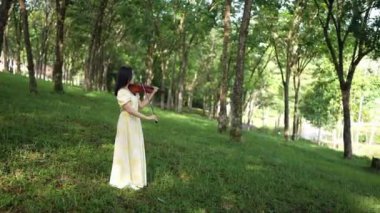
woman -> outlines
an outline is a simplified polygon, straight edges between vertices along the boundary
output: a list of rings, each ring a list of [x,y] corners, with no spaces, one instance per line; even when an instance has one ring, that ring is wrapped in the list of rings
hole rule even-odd
[[[142,101],[139,100],[139,95],[135,95],[127,88],[133,77],[133,72],[131,67],[121,67],[118,73],[115,93],[119,105],[121,109],[117,125],[117,134],[116,134],[114,151],[113,162],[110,180],[110,185],[119,188],[128,187],[137,190],[147,185],[145,152],[142,128],[140,119],[155,121],[157,121],[157,117],[154,115],[147,116],[139,112],[138,113],[138,108],[142,108],[150,102],[158,88],[154,86],[154,91],[150,94],[146,94],[146,98]]]

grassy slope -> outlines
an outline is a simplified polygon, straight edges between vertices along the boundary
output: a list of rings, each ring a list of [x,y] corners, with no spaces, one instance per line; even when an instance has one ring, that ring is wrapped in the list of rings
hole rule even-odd
[[[106,211],[123,212],[129,210],[162,212],[175,211],[200,212],[228,211],[311,212],[380,212],[380,175],[369,170],[369,158],[355,158],[349,161],[343,160],[341,153],[312,145],[304,142],[286,143],[280,138],[257,132],[244,132],[244,144],[229,143],[228,135],[220,135],[216,133],[216,123],[195,115],[180,115],[170,112],[158,111],[160,118],[159,124],[145,122],[143,126],[146,148],[148,172],[148,187],[140,191],[120,190],[107,186],[112,162],[114,135],[119,110],[113,95],[101,93],[85,93],[79,88],[66,88],[65,95],[57,95],[50,92],[52,87],[51,83],[39,82],[39,95],[29,95],[26,78],[0,73],[0,210],[40,212],[38,211],[85,211],[89,212]]]

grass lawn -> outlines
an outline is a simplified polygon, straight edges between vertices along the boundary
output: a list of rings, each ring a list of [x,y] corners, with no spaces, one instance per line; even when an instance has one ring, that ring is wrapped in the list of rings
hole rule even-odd
[[[380,174],[369,169],[370,159],[363,157],[355,157],[351,160],[343,160],[342,153],[305,142],[285,142],[279,137],[259,132],[244,132],[244,142],[239,144],[230,142],[227,134],[221,135],[216,132],[216,122],[193,114],[178,114],[168,111],[156,110],[160,118],[159,124],[143,122],[147,162],[148,186],[139,192],[127,189],[119,190],[108,185],[112,162],[114,140],[119,110],[114,95],[96,92],[86,93],[79,88],[65,87],[65,94],[59,95],[52,93],[52,83],[38,81],[39,95],[28,94],[28,79],[0,72],[0,211],[23,212],[124,212],[128,211],[145,212],[228,212],[380,212]]]

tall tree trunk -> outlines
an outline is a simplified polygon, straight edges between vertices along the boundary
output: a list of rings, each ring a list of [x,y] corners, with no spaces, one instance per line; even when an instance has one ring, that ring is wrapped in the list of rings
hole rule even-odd
[[[242,115],[242,102],[244,78],[244,62],[245,54],[246,38],[248,34],[248,28],[250,20],[250,15],[252,4],[252,0],[245,0],[243,16],[240,28],[239,37],[239,41],[237,57],[236,62],[236,73],[235,80],[232,97],[233,110],[232,113],[232,126],[230,131],[230,135],[233,140],[237,141],[241,141]]]
[[[155,45],[153,41],[150,41],[148,45],[147,53],[145,61],[146,71],[145,70],[146,78],[146,84],[150,85],[152,84],[153,76],[153,64],[154,58],[153,60],[154,49],[154,45]]]
[[[206,112],[208,107],[207,104],[207,97],[205,96],[203,96],[202,102],[203,100],[202,104],[203,102],[202,107],[203,115],[206,116]]]
[[[290,84],[286,83],[284,85],[284,136],[287,141],[289,138],[290,133],[289,132],[289,85]],[[289,82],[289,80],[286,81]]]
[[[280,69],[283,87],[284,97],[284,136],[287,141],[290,135],[289,126],[290,126],[289,121],[289,90],[290,78],[293,68],[297,61],[298,57],[298,47],[299,49],[298,40],[298,36],[299,28],[301,24],[302,18],[307,1],[303,0],[297,0],[294,4],[295,10],[293,19],[289,30],[285,39],[286,46],[285,51],[286,59],[285,68],[285,72],[284,74],[283,66],[279,58],[279,50],[277,46],[276,41],[272,40],[275,51],[276,60]]]
[[[168,93],[166,107],[167,109],[171,109],[173,104],[173,100],[172,89],[172,84],[173,80],[171,78],[170,81],[170,85],[169,83]]]
[[[25,4],[25,0],[19,0],[21,17],[22,21],[24,36],[25,46],[27,54],[27,58],[28,66],[27,64],[29,75],[29,89],[31,93],[37,93],[37,83],[35,78],[34,65],[32,52],[30,40],[29,31],[28,20],[28,16]]]
[[[287,43],[286,50],[287,60],[286,67],[285,82],[283,82],[284,90],[284,108],[285,106],[284,113],[284,136],[287,141],[290,134],[289,125],[290,127],[289,120],[290,115],[289,110],[289,90],[290,78],[293,68],[297,61],[298,57],[298,44],[297,46],[298,40],[298,33],[302,18],[303,11],[305,7],[303,0],[299,0],[296,5],[297,5],[295,13],[295,16],[293,20],[292,27],[288,34],[286,45]]]
[[[9,66],[9,61],[8,54],[9,50],[8,43],[8,38],[7,33],[8,35],[7,30],[8,32],[7,28],[4,32],[4,36],[3,41],[4,45],[3,46],[3,50],[4,68],[6,72],[10,71]]]
[[[250,104],[249,102],[247,106],[248,110],[248,114],[247,119],[246,125],[247,123],[248,130],[250,130],[252,115],[253,117],[254,105],[252,102],[252,100],[250,100]]]
[[[317,141],[318,145],[321,145],[321,128],[323,127],[319,126],[318,129],[318,134]]]
[[[172,109],[173,107],[173,90],[176,68],[177,54],[178,53],[174,52],[173,63],[173,68],[171,72],[171,74],[169,86],[168,91],[167,104],[167,109]]]
[[[16,74],[21,74],[21,43],[22,25],[20,24],[21,22],[19,18],[18,18],[19,16],[16,9],[13,9],[13,15],[15,32],[16,48]]]
[[[0,11],[0,55],[1,57],[1,52],[3,48],[2,49],[3,37],[4,37],[3,35],[6,28],[7,23],[8,21],[9,11],[11,7],[13,0],[1,0]]]
[[[46,51],[44,55],[43,62],[43,69],[42,67],[43,73],[43,80],[46,80],[47,62],[47,59],[49,47],[49,46],[48,42],[46,46]]]
[[[177,100],[177,112],[181,113],[182,112],[183,102],[183,98],[185,89],[186,73],[188,62],[188,51],[186,43],[186,35],[184,31],[183,33],[182,44],[181,64],[180,69],[179,80],[179,84]]]
[[[166,76],[169,60],[167,59],[161,61],[161,69],[162,75],[160,87],[161,89],[161,93],[160,104],[161,109],[164,109],[165,107],[165,94],[166,93],[162,92],[164,90],[165,84]]]
[[[194,77],[192,81],[190,86],[189,87],[188,96],[188,100],[187,105],[189,110],[192,110],[193,95],[193,91],[197,81],[198,75],[198,73],[196,72]]]
[[[195,34],[193,34],[190,38],[188,42],[187,39],[187,34],[185,26],[185,22],[186,14],[184,14],[181,18],[179,28],[180,33],[181,37],[181,61],[179,77],[179,83],[176,107],[177,105],[177,112],[181,113],[182,112],[183,102],[183,98],[185,90],[186,79],[186,75],[188,64],[189,49],[192,42],[194,38]]]
[[[47,52],[48,44],[49,29],[51,25],[51,24],[49,21],[50,17],[50,13],[48,4],[49,4],[48,0],[45,0],[45,4],[44,13],[45,17],[44,26],[41,33],[41,40],[39,54],[40,52],[37,62],[37,68],[39,76],[37,77],[42,78],[44,78],[45,80],[44,69],[46,61],[47,60],[45,60]]]
[[[223,50],[221,59],[222,71],[222,77],[220,87],[220,92],[219,96],[220,108],[218,120],[218,132],[223,133],[221,132],[226,132],[228,123],[227,110],[227,104],[228,82],[228,70],[229,48],[231,28],[230,14],[231,8],[231,1],[233,0],[226,0],[225,2],[224,21],[224,29],[223,46]]]
[[[213,96],[211,92],[211,91],[208,93],[212,95],[209,95],[208,98],[208,105],[207,103],[208,107],[208,118],[211,119],[213,114],[213,109],[214,109],[213,105],[213,101],[211,100],[213,100]]]
[[[298,132],[298,124],[297,126],[298,120],[298,116],[299,118],[298,112],[299,96],[300,82],[301,80],[299,75],[294,75],[293,81],[294,83],[295,96],[294,99],[294,110],[293,123],[293,127],[292,140],[295,140]]]
[[[343,111],[344,121],[343,139],[344,141],[344,157],[347,158],[351,158],[352,156],[352,151],[351,132],[351,128],[350,109],[350,89],[344,89],[346,90],[341,90],[342,96]]]
[[[107,81],[110,69],[109,71],[109,69],[110,59],[106,59],[108,60],[104,61],[103,66],[102,84],[101,90],[103,91],[107,91]]]
[[[102,44],[100,44],[100,48],[98,57],[96,61],[96,65],[97,71],[95,73],[95,79],[97,88],[96,89],[100,91],[101,90],[102,90],[103,75],[104,71],[104,45]]]
[[[218,109],[219,95],[219,91],[216,90],[215,94],[214,92],[215,96],[213,106],[214,107],[213,112],[213,116],[212,114],[213,119],[217,118]]]
[[[177,99],[177,112],[181,113],[182,112],[183,102],[183,98],[185,90],[186,71],[188,62],[188,51],[183,49],[182,58],[180,70],[179,85]],[[185,46],[184,48],[186,48]]]
[[[62,69],[63,65],[63,61],[64,29],[64,23],[65,19],[66,7],[68,3],[68,0],[56,0],[57,25],[56,37],[56,41],[55,54],[56,58],[53,71],[54,91],[58,93],[64,93],[62,79],[63,71]]]
[[[98,73],[97,64],[101,62],[99,62],[99,57],[101,49],[102,36],[103,22],[104,13],[108,3],[108,0],[102,0],[99,5],[97,14],[92,31],[88,57],[86,62],[85,75],[85,86],[87,91],[92,90],[95,85],[96,87],[96,81],[95,77]]]

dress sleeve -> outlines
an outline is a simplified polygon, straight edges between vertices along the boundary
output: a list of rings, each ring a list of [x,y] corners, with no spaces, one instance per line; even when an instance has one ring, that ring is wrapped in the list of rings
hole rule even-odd
[[[131,97],[129,93],[126,91],[122,89],[121,88],[118,92],[117,96],[117,100],[120,107],[121,107],[130,101],[131,101]]]

